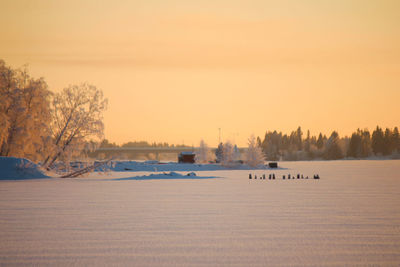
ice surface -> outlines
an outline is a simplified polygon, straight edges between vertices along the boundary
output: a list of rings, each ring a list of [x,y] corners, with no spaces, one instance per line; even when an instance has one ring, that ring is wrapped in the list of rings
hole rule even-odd
[[[27,159],[23,158],[7,157],[0,157],[0,180],[12,180],[31,179],[44,178],[48,178],[39,168],[36,164]]]
[[[367,265],[398,266],[400,259],[400,161],[333,161],[329,162],[283,162],[279,164],[286,170],[243,170],[205,171],[197,172],[198,176],[222,177],[218,179],[128,180],[116,181],[111,178],[149,175],[147,172],[119,172],[104,176],[94,173],[91,177],[75,179],[49,179],[14,181],[0,181],[0,265],[81,266],[259,266],[330,266]],[[320,174],[321,180],[281,180],[281,175],[307,175]],[[277,180],[248,180],[248,173],[259,176],[275,173]]]

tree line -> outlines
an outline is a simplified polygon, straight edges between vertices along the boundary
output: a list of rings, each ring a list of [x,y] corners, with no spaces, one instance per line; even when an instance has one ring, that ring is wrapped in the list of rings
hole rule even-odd
[[[179,147],[177,148],[184,147],[191,147],[183,144],[170,144],[166,142],[154,142],[150,143],[146,141],[130,141],[119,145],[114,142],[111,143],[108,139],[104,139],[100,144],[101,149],[102,148],[109,148],[116,147],[114,148],[123,147],[156,147],[161,148],[166,147],[164,148],[173,147]]]
[[[382,129],[379,125],[372,133],[367,129],[362,130],[358,129],[352,133],[351,137],[340,137],[338,131],[333,131],[329,137],[321,133],[317,136],[311,136],[309,129],[305,137],[300,126],[289,134],[282,134],[282,132],[272,131],[267,131],[262,141],[258,136],[257,141],[265,155],[267,160],[304,160],[321,159],[332,160],[346,158],[365,158],[373,156],[388,156],[399,157],[400,149],[400,139],[398,127]]]
[[[24,157],[40,163],[48,169],[52,169],[57,161],[68,161],[73,156],[81,153],[83,148],[91,145],[103,139],[104,126],[103,121],[103,112],[107,106],[107,100],[103,96],[102,92],[93,85],[86,83],[71,85],[58,92],[52,92],[43,78],[35,78],[30,76],[26,68],[20,68],[14,69],[6,65],[4,61],[0,59],[0,156]]]

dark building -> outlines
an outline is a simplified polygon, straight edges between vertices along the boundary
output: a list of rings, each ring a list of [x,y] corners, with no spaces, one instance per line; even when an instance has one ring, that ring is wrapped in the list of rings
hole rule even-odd
[[[278,163],[276,162],[272,162],[268,163],[268,166],[271,168],[277,168],[278,167]]]
[[[191,164],[195,163],[195,153],[193,152],[181,152],[178,157],[178,163],[191,163]]]

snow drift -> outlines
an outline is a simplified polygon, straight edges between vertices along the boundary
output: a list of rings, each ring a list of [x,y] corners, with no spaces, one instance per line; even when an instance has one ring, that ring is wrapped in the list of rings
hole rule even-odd
[[[25,158],[5,157],[0,157],[0,180],[16,180],[31,179],[46,178],[50,178],[42,172],[38,165]]]

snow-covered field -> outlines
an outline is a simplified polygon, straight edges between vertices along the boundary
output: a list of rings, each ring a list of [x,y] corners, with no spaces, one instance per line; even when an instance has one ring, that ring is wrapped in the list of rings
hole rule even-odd
[[[145,266],[324,266],[365,265],[399,266],[400,259],[400,161],[333,161],[329,162],[281,162],[280,166],[287,169],[273,170],[230,170],[196,171],[197,176],[182,176],[186,179],[157,179],[157,175],[153,175],[153,179],[135,179],[152,174],[148,172],[112,172],[108,175],[92,174],[88,178],[68,179],[43,179],[12,181],[0,181],[0,265],[62,265],[97,266],[112,265]],[[311,175],[318,173],[322,179],[281,180],[282,174]],[[267,180],[248,180],[248,173],[260,175],[267,174]],[[275,173],[277,180],[268,180],[269,173]]]

